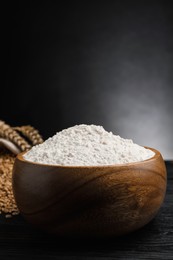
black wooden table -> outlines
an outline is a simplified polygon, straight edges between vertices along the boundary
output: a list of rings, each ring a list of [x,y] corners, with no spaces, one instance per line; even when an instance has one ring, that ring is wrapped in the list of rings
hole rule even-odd
[[[173,259],[173,162],[167,161],[166,163],[168,175],[168,183],[166,197],[162,207],[156,218],[143,228],[127,236],[116,238],[109,240],[88,240],[82,241],[72,240],[61,240],[53,236],[48,235],[34,229],[29,225],[25,221],[21,216],[17,216],[10,219],[5,219],[5,217],[0,214],[0,260],[13,259],[21,259],[25,260],[30,259],[46,260],[53,259],[75,259],[79,260],[86,259],[109,259],[137,259],[135,260],[144,259],[155,259],[159,260],[162,259],[166,260]]]

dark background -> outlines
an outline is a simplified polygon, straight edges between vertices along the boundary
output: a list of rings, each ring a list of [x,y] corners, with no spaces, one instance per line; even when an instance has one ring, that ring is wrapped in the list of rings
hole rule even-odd
[[[108,1],[103,1],[51,1],[45,1],[41,3],[34,1],[14,2],[5,7],[5,30],[6,70],[6,84],[1,86],[0,119],[12,125],[30,124],[39,129],[45,139],[64,128],[81,123],[103,125],[105,129],[126,138],[131,138],[139,144],[153,147],[161,151],[165,159],[173,159],[173,77],[172,71],[173,67],[173,9],[171,1]]]

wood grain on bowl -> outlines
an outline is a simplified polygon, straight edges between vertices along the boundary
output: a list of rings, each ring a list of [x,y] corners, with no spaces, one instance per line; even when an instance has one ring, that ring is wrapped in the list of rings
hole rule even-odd
[[[18,155],[13,170],[13,186],[16,202],[21,213],[29,222],[42,229],[49,232],[64,236],[80,236],[84,237],[89,236],[108,237],[126,234],[143,226],[149,222],[157,213],[164,199],[166,188],[166,170],[164,162],[160,153],[156,150],[152,149],[155,153],[154,157],[141,162],[109,166],[91,166],[87,167],[83,166],[78,167],[64,166],[56,166],[36,164],[24,160],[22,154]]]

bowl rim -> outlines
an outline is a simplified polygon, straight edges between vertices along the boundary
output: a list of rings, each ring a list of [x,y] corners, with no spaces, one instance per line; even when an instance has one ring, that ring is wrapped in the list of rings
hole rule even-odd
[[[17,159],[22,162],[25,163],[29,164],[33,166],[51,167],[69,169],[73,169],[77,168],[84,169],[104,168],[117,167],[121,167],[136,166],[141,164],[142,163],[147,163],[155,160],[162,156],[160,152],[154,148],[149,147],[145,146],[142,146],[145,148],[150,150],[154,152],[154,154],[152,157],[145,160],[134,162],[120,164],[116,163],[117,164],[103,165],[82,165],[76,166],[78,165],[66,165],[46,164],[35,162],[34,162],[27,160],[23,157],[28,151],[22,152],[17,155],[16,158]]]

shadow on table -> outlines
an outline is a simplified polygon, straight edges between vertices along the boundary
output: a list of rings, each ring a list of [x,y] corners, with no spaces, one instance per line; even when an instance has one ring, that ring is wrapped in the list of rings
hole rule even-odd
[[[101,238],[103,239],[95,238],[84,239],[68,238],[58,237],[54,235],[48,234],[39,230],[35,229],[25,222],[25,220],[20,216],[16,216],[12,222],[4,219],[5,225],[1,225],[0,233],[1,237],[0,239],[1,247],[5,240],[9,246],[11,241],[13,241],[13,245],[18,246],[21,248],[41,248],[45,250],[52,251],[60,251],[69,250],[74,252],[78,251],[90,251],[95,250],[108,251],[112,249],[122,250],[129,250],[134,244],[136,248],[139,246],[145,246],[146,242],[154,239],[154,236],[160,236],[160,232],[158,220],[158,216],[152,221],[144,227],[139,230],[127,235],[120,237],[114,237],[107,239]],[[1,241],[2,236],[4,241]]]

